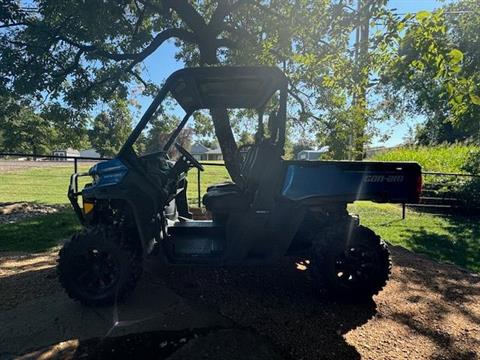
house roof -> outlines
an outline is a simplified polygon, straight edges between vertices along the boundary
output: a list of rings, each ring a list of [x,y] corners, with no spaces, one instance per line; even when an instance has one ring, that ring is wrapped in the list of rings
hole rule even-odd
[[[90,157],[96,157],[100,158],[101,157],[99,153],[93,148],[88,149],[82,150],[81,149],[80,154],[81,156]]]
[[[197,142],[193,144],[191,148],[190,153],[194,155],[208,154],[221,155],[222,153],[221,149],[219,148],[211,149],[198,142]]]
[[[55,149],[54,152],[63,152],[67,153],[72,154],[80,155],[80,152],[78,150],[70,148],[66,148],[68,149]]]
[[[303,150],[298,153],[316,153],[321,154],[327,152],[328,152],[329,149],[328,146],[325,146],[317,150]]]
[[[193,144],[190,151],[191,154],[196,154],[194,155],[200,154],[204,154],[212,150],[198,142],[197,142]]]
[[[206,154],[222,154],[222,152],[220,148],[217,148],[213,149],[209,149],[207,152],[206,150]]]

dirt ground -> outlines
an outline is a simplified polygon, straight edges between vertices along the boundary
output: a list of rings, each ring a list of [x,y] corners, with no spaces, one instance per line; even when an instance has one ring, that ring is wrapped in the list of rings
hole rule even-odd
[[[16,222],[41,215],[56,213],[61,209],[65,209],[65,205],[48,205],[25,202],[14,202],[4,203],[0,202],[0,224],[7,224]]]
[[[156,359],[170,356],[174,359],[189,358],[181,355],[205,337],[203,348],[222,350],[222,340],[228,333],[214,332],[226,328],[233,332],[223,343],[232,345],[232,338],[243,351],[262,348],[263,345],[248,346],[254,339],[260,339],[285,359],[477,359],[480,355],[480,277],[451,265],[440,264],[397,247],[391,247],[394,263],[392,278],[385,289],[371,303],[360,305],[333,302],[315,286],[307,271],[299,271],[295,265],[295,259],[287,259],[272,267],[263,267],[219,269],[186,267],[163,269],[152,266],[144,277],[132,301],[146,312],[156,309],[163,320],[153,326],[130,329],[129,324],[142,324],[143,320],[130,321],[122,333],[107,333],[113,336],[124,336],[130,332],[138,333],[116,342],[107,336],[95,322],[110,317],[103,313],[86,309],[68,299],[59,287],[54,270],[56,251],[36,255],[2,254],[0,258],[0,323],[4,322],[0,336],[0,359],[29,352],[25,358],[49,358],[82,358],[92,353],[99,354],[128,354],[128,358],[141,353],[143,358],[148,358],[144,349],[155,349]],[[133,314],[133,318],[148,319],[139,314]],[[125,352],[125,344],[129,344],[129,352]],[[31,352],[36,348],[43,348],[40,352]]]

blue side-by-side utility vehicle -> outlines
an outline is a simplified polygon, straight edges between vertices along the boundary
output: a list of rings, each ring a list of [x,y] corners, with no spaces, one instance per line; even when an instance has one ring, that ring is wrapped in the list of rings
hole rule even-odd
[[[315,280],[334,294],[352,299],[370,298],[381,290],[388,280],[391,265],[388,247],[373,231],[360,225],[357,218],[348,213],[347,204],[359,200],[399,203],[418,203],[421,187],[421,167],[415,163],[344,161],[289,161],[282,158],[285,142],[287,94],[288,81],[279,69],[272,67],[210,67],[179,70],[170,76],[116,157],[93,166],[88,173],[77,173],[72,175],[68,196],[84,228],[65,244],[59,255],[58,271],[60,282],[71,297],[91,306],[108,305],[132,292],[141,274],[145,257],[152,253],[163,263],[171,265],[227,265],[271,263],[286,255],[301,255],[310,260],[309,269]],[[202,164],[175,140],[194,112],[202,109],[253,109],[259,114],[255,143],[241,150],[241,175],[238,181],[210,186],[203,198],[203,203],[212,220],[193,220],[188,209],[186,191],[186,175],[191,166],[203,170]],[[164,146],[155,152],[143,155],[138,144],[151,119],[161,117],[161,104],[166,99],[177,102],[186,114]],[[90,176],[92,181],[80,191],[76,185],[80,176]],[[179,156],[175,162],[168,155],[174,146]]]

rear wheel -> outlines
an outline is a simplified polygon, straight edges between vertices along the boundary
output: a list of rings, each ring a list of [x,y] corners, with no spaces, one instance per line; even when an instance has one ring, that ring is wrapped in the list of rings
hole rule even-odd
[[[58,260],[57,271],[60,283],[71,298],[89,306],[107,306],[124,299],[133,291],[142,272],[142,256],[140,251],[127,240],[121,231],[107,226],[98,226],[86,229],[72,237],[63,247],[60,251]]]
[[[391,269],[390,255],[386,243],[371,230],[362,226],[355,226],[350,234],[346,233],[340,238],[331,239],[327,242],[318,243],[314,245],[313,272],[316,278],[321,281],[332,295],[355,301],[368,299],[382,290],[388,280]]]

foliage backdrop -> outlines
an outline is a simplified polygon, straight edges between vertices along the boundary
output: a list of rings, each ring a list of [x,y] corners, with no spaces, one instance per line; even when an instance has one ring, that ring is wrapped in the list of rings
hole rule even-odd
[[[221,0],[188,1],[184,0],[100,0],[76,1],[35,0],[31,1],[5,0],[0,3],[0,136],[2,150],[45,151],[55,146],[87,147],[89,143],[98,147],[103,143],[97,109],[99,104],[110,104],[110,111],[115,112],[113,102],[130,100],[135,94],[152,95],[159,86],[146,76],[145,61],[169,39],[175,39],[178,49],[176,57],[191,66],[231,64],[264,64],[280,66],[290,79],[289,132],[291,143],[306,139],[317,145],[329,145],[332,158],[362,157],[364,146],[379,134],[380,123],[394,124],[413,114],[425,114],[427,123],[418,129],[417,141],[424,144],[462,140],[479,142],[479,52],[480,0],[459,0],[432,13],[400,14],[389,8],[387,0],[344,1],[340,0]],[[218,136],[231,175],[235,175],[236,148],[231,130],[222,125],[231,114],[217,110],[212,112],[213,126],[200,116],[196,117],[204,134]],[[120,143],[131,122],[130,115],[116,119],[113,143]],[[253,133],[245,113],[244,119],[236,119],[236,129]],[[96,126],[100,137],[88,136],[88,130]],[[119,145],[109,146],[101,152],[114,153]],[[29,136],[35,132],[35,145]],[[108,122],[105,112],[100,118]]]

